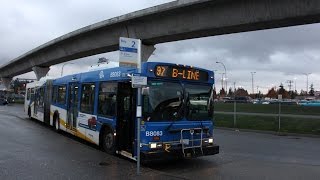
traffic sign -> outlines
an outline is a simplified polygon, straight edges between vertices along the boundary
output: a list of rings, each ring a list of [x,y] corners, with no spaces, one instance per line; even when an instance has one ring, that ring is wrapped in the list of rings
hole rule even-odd
[[[139,59],[139,55],[141,48],[141,40],[137,39],[130,38],[120,37],[119,42],[119,52],[120,50],[119,59],[119,65],[123,67],[138,67],[139,63],[140,65]]]
[[[132,88],[140,88],[147,85],[147,77],[138,75],[139,74],[134,74],[131,76]]]

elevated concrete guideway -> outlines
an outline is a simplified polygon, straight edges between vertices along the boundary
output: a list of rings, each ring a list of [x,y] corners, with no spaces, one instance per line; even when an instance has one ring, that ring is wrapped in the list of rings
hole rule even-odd
[[[147,53],[144,55],[143,59],[147,60],[154,49],[153,45],[166,42],[217,35],[265,29],[299,25],[320,22],[320,1],[316,0],[210,0],[179,0],[110,19],[85,27],[62,36],[36,48],[0,67],[0,77],[9,79],[17,75],[31,71],[33,67],[43,74],[52,65],[92,55],[118,50],[119,37],[141,38]]]

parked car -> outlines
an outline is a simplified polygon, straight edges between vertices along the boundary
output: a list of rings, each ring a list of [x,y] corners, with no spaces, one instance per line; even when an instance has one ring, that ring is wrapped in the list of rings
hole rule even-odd
[[[270,101],[268,100],[258,99],[256,99],[251,102],[254,104],[270,104]]]
[[[260,102],[262,103],[260,104],[270,104],[270,101],[264,100]]]
[[[237,96],[233,99],[231,99],[224,102],[229,103],[235,103],[233,102],[240,103],[251,103],[252,102],[252,98],[248,96]]]
[[[253,99],[252,102],[254,104],[261,104],[261,101],[263,100],[259,99]]]
[[[297,105],[299,104],[295,101],[282,101],[281,104],[284,105]]]
[[[314,100],[311,101],[301,102],[300,101],[299,105],[304,106],[310,106],[319,107],[320,105],[320,101]]]
[[[8,101],[4,98],[0,98],[0,105],[7,105],[8,103]]]

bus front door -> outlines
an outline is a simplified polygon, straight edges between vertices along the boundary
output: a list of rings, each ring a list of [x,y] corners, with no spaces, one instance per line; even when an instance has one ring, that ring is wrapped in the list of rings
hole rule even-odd
[[[135,121],[136,103],[135,98],[136,100],[136,95],[135,90],[131,88],[131,83],[127,82],[129,83],[119,83],[118,85],[117,106],[117,130],[118,146],[118,150],[123,151],[133,154],[134,136],[135,138],[134,132],[135,128],[134,127]]]
[[[68,101],[68,110],[67,123],[66,127],[71,130],[76,131],[77,122],[78,110],[78,84],[73,82],[74,83],[69,83]]]

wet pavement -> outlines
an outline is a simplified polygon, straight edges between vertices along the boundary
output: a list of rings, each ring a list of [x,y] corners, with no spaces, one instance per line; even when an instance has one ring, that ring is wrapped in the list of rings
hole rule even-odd
[[[116,156],[111,156],[100,151],[97,147],[84,142],[65,133],[57,133],[37,121],[28,120],[23,110],[23,106],[16,105],[14,106],[0,106],[0,179],[121,179],[245,179],[316,179],[320,179],[320,138],[281,136],[248,132],[224,130],[215,130],[216,140],[222,150],[219,155],[203,157],[195,159],[190,159],[151,164],[150,167],[142,167],[142,175],[136,176],[136,163]]]
[[[0,106],[0,180],[9,179],[71,179],[179,179],[173,175],[167,174],[148,168],[142,168],[142,176],[136,176],[136,166],[135,162],[114,156],[109,155],[101,151],[95,146],[91,145],[64,133],[57,133],[41,123],[34,120],[27,119],[23,111],[22,106]]]

